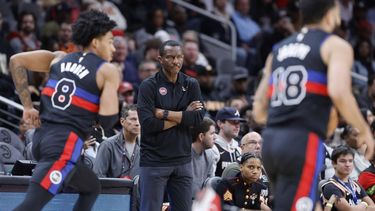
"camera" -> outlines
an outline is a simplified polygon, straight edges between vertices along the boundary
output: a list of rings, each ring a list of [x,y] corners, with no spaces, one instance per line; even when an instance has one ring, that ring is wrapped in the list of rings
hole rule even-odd
[[[98,143],[101,143],[103,140],[103,131],[101,127],[96,125],[95,125],[93,126],[92,126],[90,134],[90,138],[93,137],[91,138],[95,138]]]

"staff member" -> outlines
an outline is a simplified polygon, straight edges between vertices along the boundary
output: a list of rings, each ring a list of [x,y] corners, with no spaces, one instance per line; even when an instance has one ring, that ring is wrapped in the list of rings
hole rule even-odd
[[[141,150],[140,171],[141,211],[157,210],[161,210],[162,206],[164,191],[166,187],[170,199],[172,210],[190,211],[192,202],[192,176],[191,153],[191,142],[192,138],[189,129],[192,126],[196,126],[200,124],[205,114],[201,98],[201,93],[198,82],[194,79],[180,72],[184,58],[181,45],[178,42],[170,40],[163,43],[159,50],[159,55],[158,59],[162,69],[154,75],[144,80],[140,85],[138,99],[138,111],[141,127]]]

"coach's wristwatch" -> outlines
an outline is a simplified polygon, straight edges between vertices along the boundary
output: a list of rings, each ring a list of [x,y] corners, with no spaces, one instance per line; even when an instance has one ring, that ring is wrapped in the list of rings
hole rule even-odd
[[[169,113],[169,111],[168,110],[164,110],[163,113],[163,120],[167,120]]]

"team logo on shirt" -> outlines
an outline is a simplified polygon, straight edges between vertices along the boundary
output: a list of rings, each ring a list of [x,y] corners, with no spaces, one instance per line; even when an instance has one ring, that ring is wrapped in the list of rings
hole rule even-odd
[[[313,201],[308,197],[303,197],[299,199],[298,199],[295,206],[296,206],[296,210],[299,211],[312,211],[313,209]]]
[[[49,176],[50,181],[54,184],[56,185],[57,184],[61,183],[62,179],[62,175],[60,171],[56,170],[55,170],[51,172]]]
[[[159,89],[159,93],[164,96],[165,95],[167,94],[167,89],[164,87],[160,87]]]

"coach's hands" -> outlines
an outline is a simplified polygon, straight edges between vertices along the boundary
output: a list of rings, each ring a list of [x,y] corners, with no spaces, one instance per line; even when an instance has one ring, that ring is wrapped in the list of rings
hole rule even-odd
[[[25,122],[25,124],[32,125],[36,127],[39,127],[40,125],[39,111],[34,108],[24,108],[23,115],[23,119]]]
[[[192,101],[187,108],[186,111],[192,111],[199,110],[203,109],[203,104],[199,101]]]
[[[192,101],[188,106],[186,109],[186,111],[193,111],[200,110],[204,108],[203,103],[199,101]],[[154,114],[156,118],[161,119],[163,119],[163,113],[165,109],[155,108]]]
[[[155,107],[155,111],[154,114],[157,119],[163,119],[163,115],[164,109],[156,108]]]

